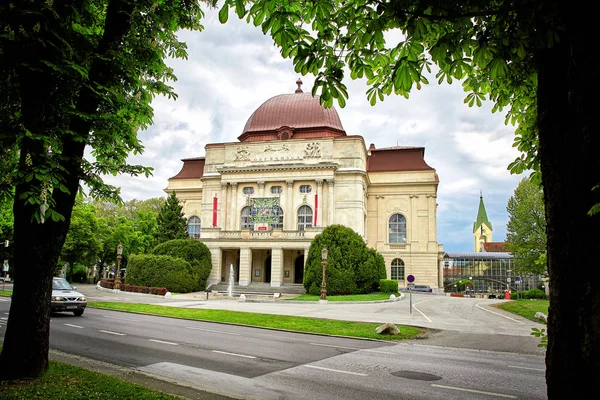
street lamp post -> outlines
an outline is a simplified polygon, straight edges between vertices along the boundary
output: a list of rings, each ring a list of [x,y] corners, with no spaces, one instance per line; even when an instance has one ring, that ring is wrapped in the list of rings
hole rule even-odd
[[[320,300],[321,302],[325,302],[327,301],[326,280],[326,270],[327,258],[328,250],[324,247],[321,252],[322,274],[322,282],[321,287]]]
[[[115,276],[114,287],[112,288],[119,290],[120,290],[121,281],[120,276],[120,267],[122,258],[123,246],[120,242],[117,247],[117,270]]]

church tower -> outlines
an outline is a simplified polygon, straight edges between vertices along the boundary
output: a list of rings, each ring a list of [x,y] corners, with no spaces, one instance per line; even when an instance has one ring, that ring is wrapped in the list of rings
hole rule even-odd
[[[480,191],[480,199],[477,217],[473,225],[474,245],[474,252],[484,252],[484,243],[492,241],[492,226],[491,222],[489,222],[485,208],[483,200],[482,194]]]

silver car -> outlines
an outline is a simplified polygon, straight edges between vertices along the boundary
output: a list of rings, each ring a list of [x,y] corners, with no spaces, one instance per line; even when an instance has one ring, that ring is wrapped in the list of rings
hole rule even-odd
[[[76,288],[74,287],[64,278],[54,277],[52,283],[52,291],[51,312],[72,312],[76,316],[81,316],[86,308],[87,302],[85,296],[81,293],[76,291]]]

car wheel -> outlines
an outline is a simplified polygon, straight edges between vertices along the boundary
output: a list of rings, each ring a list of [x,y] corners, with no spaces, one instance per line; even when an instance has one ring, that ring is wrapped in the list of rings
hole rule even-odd
[[[75,310],[77,311],[73,311],[73,314],[76,316],[82,316],[83,312],[85,311],[83,310]]]

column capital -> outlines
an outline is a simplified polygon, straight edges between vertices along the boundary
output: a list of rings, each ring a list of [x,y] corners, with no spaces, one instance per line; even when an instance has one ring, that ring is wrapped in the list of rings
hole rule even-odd
[[[232,185],[233,190],[237,190],[238,183],[236,182],[234,183],[230,183],[231,187]]]
[[[260,189],[263,189],[265,185],[265,181],[257,181],[257,183]]]
[[[315,180],[315,181],[318,187],[321,187],[323,185],[323,181],[322,179],[319,179]]]
[[[327,179],[326,181],[328,185],[329,186],[331,187],[335,185],[335,180],[333,179]]]
[[[221,182],[221,187],[222,189],[226,189],[228,184],[227,182]]]
[[[412,194],[408,196],[411,198],[417,198],[420,196]]]
[[[293,186],[294,182],[293,180],[286,180],[286,181],[288,188],[291,188]]]

